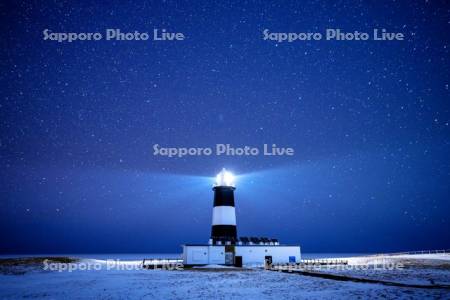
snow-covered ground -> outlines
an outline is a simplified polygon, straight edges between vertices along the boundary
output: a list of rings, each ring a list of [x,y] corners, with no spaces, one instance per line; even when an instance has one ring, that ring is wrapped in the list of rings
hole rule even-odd
[[[205,268],[178,271],[158,270],[145,270],[139,268],[139,261],[120,262],[119,267],[108,270],[104,267],[105,260],[82,260],[83,263],[87,261],[91,264],[104,264],[99,270],[92,269],[88,271],[78,270],[71,272],[63,272],[43,270],[41,266],[36,266],[25,268],[25,272],[20,275],[0,275],[0,299],[16,299],[20,298],[49,299],[187,299],[236,299],[240,298],[253,299],[310,299],[387,298],[423,299],[428,297],[440,299],[450,298],[450,291],[445,289],[431,290],[412,288],[393,287],[376,284],[344,282],[257,269],[245,270],[222,268],[213,269]],[[418,268],[414,267],[403,270],[401,274],[395,271],[388,272],[393,280],[407,275],[413,280],[431,275],[440,282],[449,280],[449,268]],[[349,270],[351,276],[357,275],[370,276],[371,270],[358,273]]]
[[[434,265],[432,264],[445,265],[450,265],[450,253],[441,253],[437,254],[431,254],[395,255],[377,255],[359,256],[343,258],[341,257],[335,259],[347,260],[350,265],[357,265],[378,264],[382,264],[400,262],[407,264],[412,264],[416,263]]]

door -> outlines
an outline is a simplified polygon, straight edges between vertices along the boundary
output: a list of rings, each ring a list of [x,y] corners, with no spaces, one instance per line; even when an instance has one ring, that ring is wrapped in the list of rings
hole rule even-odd
[[[265,266],[267,267],[271,267],[272,263],[272,256],[265,256]]]
[[[234,263],[235,267],[242,267],[243,263],[242,262],[242,256],[235,256],[235,261]]]
[[[228,265],[234,265],[234,259],[235,249],[234,245],[226,245],[225,248],[225,264]]]
[[[225,264],[228,265],[233,265],[234,263],[234,253],[230,252],[226,252],[225,255]]]

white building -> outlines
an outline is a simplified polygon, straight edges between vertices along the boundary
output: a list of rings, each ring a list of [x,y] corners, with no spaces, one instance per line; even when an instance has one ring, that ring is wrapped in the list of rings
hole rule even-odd
[[[263,264],[267,260],[273,263],[294,263],[300,261],[300,246],[280,245],[233,245],[227,246],[199,245],[189,244],[187,245],[183,245],[183,261],[185,265],[205,265],[209,264],[230,265],[235,265],[240,266],[244,265]]]
[[[183,261],[185,265],[205,265],[209,264],[232,265],[239,266],[253,264],[263,264],[267,261],[270,263],[292,263],[299,262],[301,258],[300,253],[300,246],[288,245],[280,245],[277,239],[237,237],[237,231],[235,211],[234,192],[235,188],[232,174],[223,169],[216,177],[216,183],[213,188],[214,192],[214,201],[211,237],[208,244],[189,244],[183,245]]]

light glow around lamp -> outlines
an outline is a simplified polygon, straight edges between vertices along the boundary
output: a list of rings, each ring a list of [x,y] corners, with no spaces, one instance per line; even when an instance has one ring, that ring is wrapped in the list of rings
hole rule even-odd
[[[226,186],[235,187],[235,178],[233,174],[225,169],[224,167],[221,172],[218,175],[217,173],[216,180],[214,186]]]

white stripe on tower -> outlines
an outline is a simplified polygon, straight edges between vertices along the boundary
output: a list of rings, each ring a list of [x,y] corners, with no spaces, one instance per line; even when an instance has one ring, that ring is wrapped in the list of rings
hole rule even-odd
[[[232,225],[236,226],[236,220],[235,207],[233,206],[217,206],[213,208],[213,214],[212,225]]]

